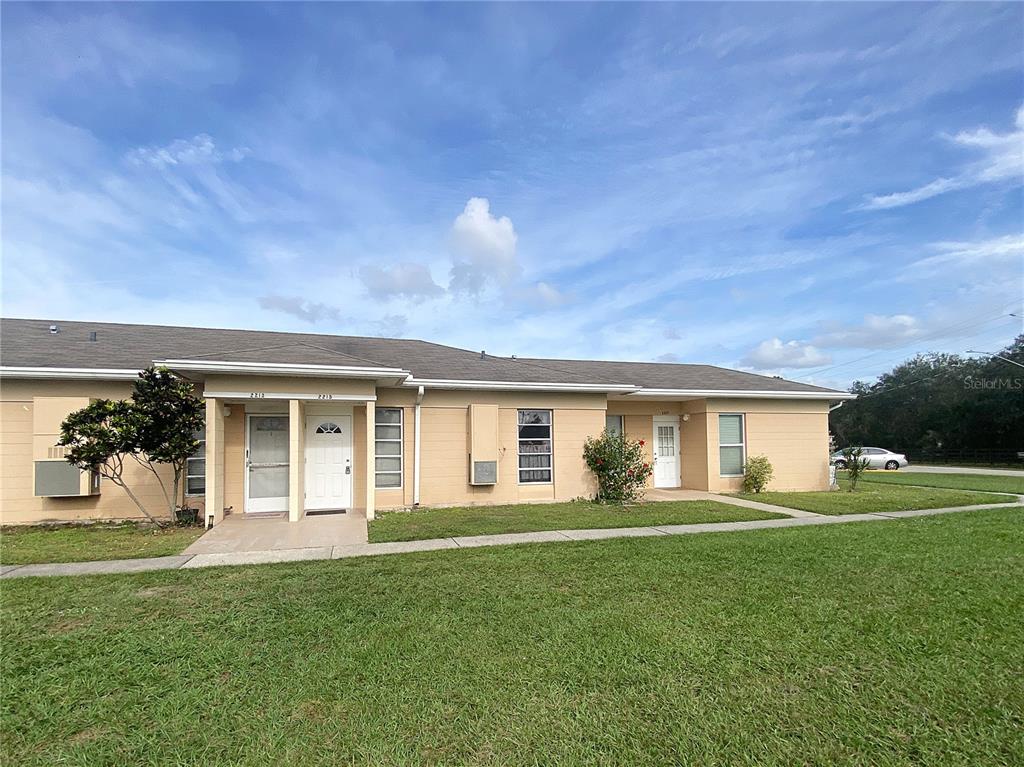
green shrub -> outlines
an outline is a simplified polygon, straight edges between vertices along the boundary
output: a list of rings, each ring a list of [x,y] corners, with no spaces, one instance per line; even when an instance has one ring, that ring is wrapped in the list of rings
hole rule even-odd
[[[598,481],[597,501],[602,502],[624,504],[642,499],[647,480],[653,472],[653,467],[643,453],[644,441],[630,439],[624,435],[615,435],[606,431],[596,438],[588,438],[584,446],[584,459]]]
[[[744,492],[760,493],[764,491],[773,476],[773,468],[766,456],[750,456],[744,465],[743,486]]]

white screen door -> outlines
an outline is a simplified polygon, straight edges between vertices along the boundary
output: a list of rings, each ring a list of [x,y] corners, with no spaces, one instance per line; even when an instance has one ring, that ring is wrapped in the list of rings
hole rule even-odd
[[[328,416],[307,417],[306,423],[305,470],[305,510],[348,509],[352,504],[352,432],[350,415],[332,415]]]
[[[247,483],[246,512],[281,512],[288,510],[289,476],[289,424],[287,416],[249,415],[248,420]]]
[[[654,487],[659,488],[674,488],[680,486],[680,474],[678,428],[678,420],[674,418],[664,420],[654,419],[654,452],[655,456],[654,475]]]

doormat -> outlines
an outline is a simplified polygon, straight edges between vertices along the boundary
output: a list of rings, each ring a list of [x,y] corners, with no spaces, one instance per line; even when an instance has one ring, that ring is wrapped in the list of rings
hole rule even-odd
[[[313,510],[305,512],[305,516],[309,517],[310,516],[343,514],[347,513],[347,509],[329,509],[327,510]]]

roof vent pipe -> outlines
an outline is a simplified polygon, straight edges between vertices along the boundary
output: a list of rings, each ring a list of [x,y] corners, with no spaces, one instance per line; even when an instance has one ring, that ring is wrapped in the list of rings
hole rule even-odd
[[[98,339],[97,332],[95,331],[90,331],[89,336],[89,341],[92,342],[96,342]]]
[[[486,358],[486,352],[482,350],[480,354],[480,357],[482,360]]]
[[[51,324],[49,327],[49,333],[52,334],[58,334],[59,332],[59,327],[55,324]]]

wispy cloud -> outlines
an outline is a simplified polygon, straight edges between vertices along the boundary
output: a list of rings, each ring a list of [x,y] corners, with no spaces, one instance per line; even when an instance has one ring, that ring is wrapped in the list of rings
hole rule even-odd
[[[882,315],[874,314],[867,314],[860,323],[846,323],[831,321],[824,324],[823,332],[814,338],[813,344],[833,349],[845,347],[862,348],[874,348],[890,346],[895,342],[911,340],[922,335],[924,331],[918,318],[907,314]]]
[[[341,318],[341,311],[339,307],[309,301],[297,296],[268,295],[259,297],[258,302],[261,308],[287,314],[309,323],[315,323],[327,320],[337,320]]]
[[[389,298],[402,297],[417,301],[442,295],[445,291],[434,280],[427,266],[415,263],[400,263],[388,267],[364,266],[359,270],[359,275],[370,295],[379,298]]]
[[[865,210],[880,210],[905,206],[935,197],[951,191],[1012,179],[1024,182],[1024,105],[1016,112],[1015,123],[1016,130],[1001,135],[987,128],[960,132],[948,139],[958,146],[979,150],[984,157],[953,177],[938,178],[912,190],[879,195],[871,195],[861,207]]]
[[[141,165],[145,163],[161,170],[178,165],[195,166],[206,164],[218,164],[224,162],[239,162],[251,153],[247,147],[236,147],[225,151],[218,148],[212,137],[206,134],[200,134],[190,139],[178,139],[165,146],[135,148],[128,153],[127,158],[130,162]]]

